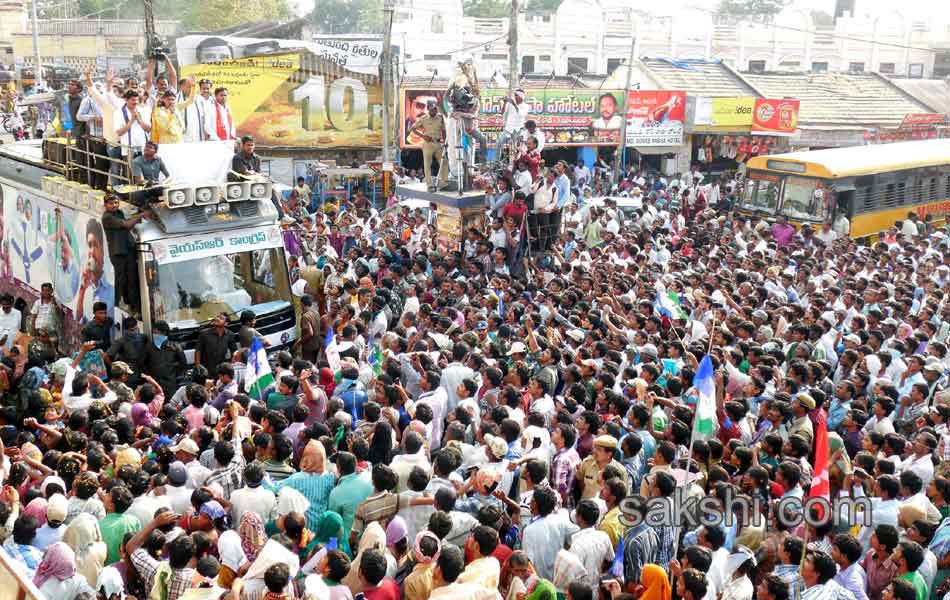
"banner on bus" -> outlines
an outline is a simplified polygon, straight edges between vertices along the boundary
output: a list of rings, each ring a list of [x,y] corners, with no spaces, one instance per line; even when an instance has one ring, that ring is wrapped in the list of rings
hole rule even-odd
[[[261,227],[210,233],[193,236],[158,240],[151,243],[152,250],[158,263],[167,264],[191,260],[199,258],[272,248],[283,247],[283,240],[280,230],[276,225]]]
[[[799,100],[789,99],[779,99],[755,98],[755,102],[752,117],[752,134],[759,135],[790,136],[796,132],[800,104]]]
[[[379,76],[356,73],[305,50],[223,60],[205,64],[188,64],[182,68],[182,75],[211,80],[213,88],[226,87],[237,136],[250,135],[262,147],[378,148],[382,141],[382,88]]]
[[[622,122],[623,92],[619,90],[590,90],[552,87],[547,89],[541,88],[527,88],[525,101],[529,107],[528,119],[534,120],[545,137],[545,147],[619,145]],[[410,88],[401,90],[402,120],[400,126],[400,143],[403,148],[421,148],[423,138],[410,132],[413,123],[425,113],[426,104],[430,99],[439,103],[441,114],[448,114],[448,106],[444,99],[444,90]],[[503,100],[507,94],[506,89],[483,89],[481,93],[481,108],[478,119],[480,131],[487,136],[489,144],[493,146],[503,128]]]
[[[686,93],[682,91],[650,90],[630,90],[627,99],[627,126],[626,145],[637,147],[660,146],[677,146],[682,144],[686,109]]]
[[[101,223],[96,217],[67,206],[60,205],[45,197],[3,183],[0,187],[3,222],[0,232],[0,277],[15,281],[17,285],[36,294],[44,283],[52,284],[54,297],[68,315],[81,323],[92,318],[92,305],[102,300],[107,306],[108,314],[113,315],[115,295],[113,270],[108,256],[104,230]]]

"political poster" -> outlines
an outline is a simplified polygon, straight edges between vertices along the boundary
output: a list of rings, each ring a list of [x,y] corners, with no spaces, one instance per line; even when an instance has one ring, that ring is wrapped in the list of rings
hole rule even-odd
[[[211,63],[292,49],[304,49],[321,58],[345,68],[350,71],[370,75],[378,75],[383,41],[377,36],[343,35],[315,35],[313,41],[291,40],[271,38],[253,38],[230,36],[216,36],[201,34],[184,36],[176,40],[176,47],[179,64]]]
[[[623,108],[623,91],[590,89],[552,88],[527,88],[525,101],[529,107],[528,119],[534,120],[545,137],[545,148],[552,147],[619,145]],[[403,148],[421,147],[422,139],[410,132],[413,123],[425,113],[426,102],[434,99],[439,105],[441,114],[448,114],[448,106],[444,99],[444,89],[409,88],[401,91],[402,118],[400,140]],[[486,136],[490,145],[494,144],[504,125],[504,99],[507,94],[507,89],[483,89],[481,93],[480,109],[478,118],[479,128]]]
[[[634,147],[661,146],[678,146],[682,144],[685,118],[686,95],[685,91],[643,90],[632,90],[628,92],[627,107],[627,126],[626,145]]]
[[[92,307],[95,302],[105,302],[112,316],[115,297],[113,269],[108,257],[104,231],[99,219],[75,209],[57,204],[42,196],[4,184],[0,186],[3,201],[2,246],[5,255],[2,266],[3,276],[10,278],[19,286],[38,295],[43,283],[52,283],[54,296],[66,313],[81,322],[92,318]]]
[[[298,50],[291,52],[281,52],[186,65],[182,69],[183,75],[211,81],[213,88],[226,87],[229,94],[228,101],[238,136],[251,135],[261,147],[379,148],[382,141],[382,90],[379,76],[352,72],[307,50]]]

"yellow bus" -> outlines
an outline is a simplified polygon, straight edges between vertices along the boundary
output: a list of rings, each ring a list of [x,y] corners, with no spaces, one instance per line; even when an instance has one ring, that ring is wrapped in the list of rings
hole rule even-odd
[[[841,217],[849,219],[851,238],[864,238],[885,231],[913,211],[923,218],[929,215],[935,225],[944,222],[950,213],[950,139],[928,140],[800,152],[754,157],[747,162],[747,181],[739,207],[739,213],[772,217],[783,214],[793,224],[845,223]]]

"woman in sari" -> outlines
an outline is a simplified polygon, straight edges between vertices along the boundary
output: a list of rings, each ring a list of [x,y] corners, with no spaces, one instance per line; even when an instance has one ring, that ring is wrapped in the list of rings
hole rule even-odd
[[[84,576],[90,586],[96,585],[98,575],[104,566],[108,550],[106,544],[103,542],[98,520],[88,513],[81,513],[73,519],[65,532],[62,541],[74,551],[77,572]]]
[[[364,585],[359,575],[359,567],[365,552],[371,549],[375,549],[387,556],[387,562],[391,568],[393,573],[395,572],[395,561],[386,553],[386,535],[381,525],[374,521],[366,527],[360,539],[355,559],[352,561],[350,570],[342,583],[348,587],[354,596],[363,591]],[[391,570],[387,567],[387,577]]]
[[[655,564],[648,564],[643,567],[639,584],[640,588],[639,600],[671,600],[672,595],[672,591],[668,576],[662,567]]]
[[[336,478],[333,474],[326,471],[326,452],[322,443],[317,440],[310,440],[304,450],[300,462],[300,471],[275,485],[270,487],[271,491],[277,492],[286,487],[299,491],[310,503],[305,515],[308,529],[316,530],[321,514],[327,510],[329,495],[336,482]]]
[[[36,572],[33,582],[40,591],[43,597],[58,600],[73,600],[82,593],[95,594],[92,588],[87,582],[85,576],[77,572],[75,553],[65,542],[58,542],[49,546]]]
[[[218,581],[221,586],[230,588],[235,578],[242,576],[257,557],[267,539],[263,522],[259,514],[247,510],[243,515],[237,531],[232,529],[222,532],[218,540],[218,554],[221,565]]]
[[[194,100],[197,88],[193,80],[191,80],[191,94],[184,102],[176,103],[176,93],[168,90],[157,99],[157,105],[151,115],[152,128],[151,132],[153,141],[159,144],[176,143],[182,143],[184,138],[185,126],[180,116]]]

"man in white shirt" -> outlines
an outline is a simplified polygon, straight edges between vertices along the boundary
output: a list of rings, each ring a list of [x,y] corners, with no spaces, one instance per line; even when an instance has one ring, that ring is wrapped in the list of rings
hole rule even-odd
[[[937,440],[931,433],[923,432],[916,436],[913,446],[913,454],[902,463],[901,467],[901,471],[912,471],[918,475],[921,480],[922,488],[925,490],[934,476],[934,468],[932,457],[937,447]]]
[[[178,460],[169,465],[168,474],[168,485],[165,485],[166,495],[171,505],[172,510],[178,514],[185,514],[190,506],[190,498],[195,488],[187,486],[188,473],[183,463]]]
[[[503,131],[500,133],[496,143],[495,152],[496,159],[501,156],[503,148],[509,143],[513,136],[517,136],[525,124],[529,110],[527,103],[525,103],[525,91],[519,87],[514,93],[513,97],[507,97],[502,100],[504,107],[503,118],[504,122]]]
[[[403,442],[405,453],[393,457],[391,464],[393,470],[397,477],[397,487],[395,491],[399,493],[407,490],[407,483],[411,472],[414,467],[419,467],[423,469],[427,472],[431,471],[431,466],[424,450],[424,440],[418,432],[409,431],[405,436]]]
[[[0,345],[5,350],[10,350],[20,329],[22,321],[22,312],[13,307],[14,300],[12,295],[8,294],[3,294],[0,298]]]
[[[139,94],[133,90],[127,90],[124,95],[125,103],[113,112],[113,122],[117,140],[122,146],[122,155],[127,156],[130,151],[134,154],[141,152],[148,138],[151,128],[150,114],[139,106]]]
[[[537,148],[538,152],[543,151],[545,144],[545,134],[537,127],[537,123],[533,120],[530,119],[525,121],[524,128],[521,135],[521,141],[526,145],[529,137],[533,137],[537,143]]]
[[[256,461],[247,464],[244,469],[244,475],[245,487],[235,490],[230,496],[232,522],[236,524],[240,523],[245,512],[252,512],[261,515],[269,515],[276,506],[276,495],[261,485],[265,476],[265,471],[262,464]]]
[[[199,83],[201,93],[195,96],[194,101],[189,103],[179,112],[184,128],[184,142],[199,142],[209,139],[210,121],[209,117],[212,101],[210,91],[211,81],[204,79]],[[191,88],[193,84],[191,79],[181,79],[176,102],[181,104],[187,102],[192,92]]]

